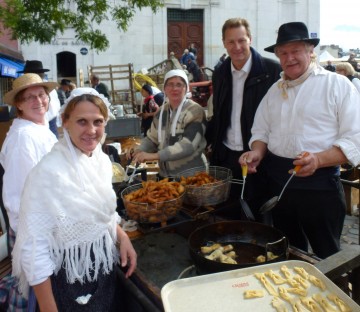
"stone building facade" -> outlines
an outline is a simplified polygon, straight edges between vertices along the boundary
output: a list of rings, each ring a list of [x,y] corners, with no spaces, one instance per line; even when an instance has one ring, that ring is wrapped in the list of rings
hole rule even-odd
[[[154,15],[149,8],[138,11],[126,33],[117,30],[115,23],[109,21],[102,23],[101,28],[107,35],[111,45],[107,51],[98,53],[81,42],[76,41],[74,33],[71,28],[67,29],[64,34],[57,36],[51,44],[43,45],[33,43],[21,46],[21,51],[25,60],[41,60],[45,68],[49,68],[48,80],[57,81],[64,77],[71,77],[78,85],[83,81],[88,81],[88,66],[114,65],[132,63],[135,72],[151,67],[161,62],[168,57],[170,51],[174,50],[176,57],[180,58],[183,51],[192,40],[192,31],[195,35],[195,41],[201,49],[201,65],[211,68],[216,64],[219,58],[225,51],[222,44],[221,28],[225,20],[232,17],[244,17],[250,22],[252,33],[252,46],[265,56],[274,57],[271,53],[264,52],[263,48],[275,42],[278,28],[282,23],[292,21],[303,21],[308,25],[309,31],[313,37],[319,36],[320,20],[320,0],[309,1],[303,0],[164,0],[164,6]]]

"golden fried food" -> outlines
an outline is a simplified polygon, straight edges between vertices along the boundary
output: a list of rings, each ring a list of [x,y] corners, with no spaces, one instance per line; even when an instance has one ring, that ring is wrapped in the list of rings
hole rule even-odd
[[[334,302],[341,312],[351,312],[351,308],[342,300],[336,295],[331,293],[330,292],[327,296],[330,300]]]
[[[336,307],[329,302],[322,294],[318,293],[317,293],[312,296],[312,297],[322,308],[324,311],[329,312],[334,312],[338,311]]]
[[[165,179],[157,182],[155,181],[150,181],[142,182],[143,187],[135,191],[128,194],[124,195],[125,200],[132,202],[141,203],[149,203],[151,204],[171,200],[177,198],[184,193],[185,189],[181,183],[173,181],[174,182],[169,182],[168,179]]]
[[[150,181],[142,182],[142,187],[130,193],[123,195],[124,202],[129,218],[142,222],[159,223],[159,222],[164,223],[170,218],[176,215],[182,204],[181,198],[186,188],[178,182],[170,181],[167,179],[159,181]]]
[[[271,302],[273,307],[275,308],[277,312],[288,312],[288,310],[284,302],[278,297],[274,297]]]
[[[244,298],[246,299],[259,298],[264,297],[264,291],[262,290],[248,290],[244,291]]]
[[[237,264],[237,262],[235,259],[237,256],[235,252],[233,251],[233,247],[231,244],[225,245],[224,246],[218,243],[215,243],[210,246],[203,246],[200,248],[202,253],[204,254],[206,259],[214,261],[217,261],[221,263],[233,264]]]
[[[279,257],[279,256],[274,254],[271,252],[267,252],[267,260],[270,261],[275,259]],[[265,262],[266,262],[266,258],[265,255],[260,255],[256,258],[256,262],[260,263]]]
[[[271,284],[266,278],[265,274],[263,273],[255,273],[254,275],[263,285],[266,289],[270,295],[274,296],[278,296],[278,294],[274,287]]]
[[[265,271],[265,275],[269,277],[276,285],[280,285],[286,283],[287,281],[287,280],[281,277],[280,274],[277,273],[270,269],[266,273]]]
[[[319,288],[323,291],[326,290],[326,285],[318,278],[312,275],[309,275],[309,281],[314,285]]]
[[[195,176],[183,177],[183,175],[180,179],[180,183],[184,185],[201,186],[205,184],[208,184],[213,183],[219,181],[207,173],[205,172],[199,172],[194,175]]]
[[[308,297],[304,298],[300,298],[300,299],[302,303],[309,311],[314,312],[323,312],[323,311],[312,298]]]

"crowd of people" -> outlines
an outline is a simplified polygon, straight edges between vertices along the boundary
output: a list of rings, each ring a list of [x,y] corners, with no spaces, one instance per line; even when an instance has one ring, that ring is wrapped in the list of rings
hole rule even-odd
[[[147,84],[141,88],[144,101],[141,112],[144,134],[140,146],[127,155],[135,163],[159,161],[159,178],[172,177],[187,169],[209,165],[230,168],[234,179],[242,179],[242,165],[248,168],[245,196],[258,222],[269,223],[284,233],[292,246],[308,251],[309,244],[317,257],[326,258],[340,250],[340,238],[346,212],[344,191],[340,179],[340,165],[346,163],[356,166],[360,163],[360,96],[354,84],[353,72],[341,72],[341,66],[334,72],[319,65],[314,49],[319,43],[319,38],[310,38],[306,24],[299,22],[285,23],[279,27],[276,42],[264,50],[275,54],[278,60],[262,56],[252,45],[252,34],[248,20],[241,18],[230,18],[222,26],[222,41],[226,51],[213,74],[213,116],[208,122],[204,109],[190,98],[188,75],[181,69],[170,70],[165,75],[162,95]],[[0,282],[0,299],[6,296],[8,306],[19,311],[34,311],[36,304],[43,311],[96,311],[115,311],[115,267],[119,262],[125,269],[128,278],[136,269],[137,255],[128,236],[119,224],[120,218],[116,211],[116,196],[112,187],[112,168],[110,159],[102,150],[101,145],[109,115],[109,91],[96,75],[91,76],[92,88],[76,88],[69,93],[71,83],[64,78],[60,84],[45,81],[38,75],[44,72],[41,62],[37,62],[38,73],[26,73],[14,81],[11,91],[5,95],[5,101],[16,108],[17,114],[1,150],[0,162],[4,170],[2,195],[9,218],[9,247],[12,251],[12,275]],[[301,166],[278,204],[265,217],[258,211],[266,201],[279,194],[296,164]],[[52,94],[56,94],[64,137],[58,140],[48,125],[54,116],[47,116],[53,101]],[[197,50],[192,44],[184,53],[182,64],[196,61]],[[238,200],[241,190],[241,185],[231,184],[230,199]]]

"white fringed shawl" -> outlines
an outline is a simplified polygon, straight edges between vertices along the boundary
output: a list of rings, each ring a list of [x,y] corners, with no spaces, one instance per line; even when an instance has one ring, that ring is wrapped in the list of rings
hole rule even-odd
[[[77,280],[83,282],[96,280],[101,265],[107,274],[112,268],[114,263],[118,261],[118,255],[114,242],[116,238],[116,228],[119,217],[116,211],[116,196],[111,185],[112,167],[108,156],[103,153],[99,144],[90,158],[77,149],[69,148],[68,143],[63,139],[56,144],[51,152],[45,156],[29,175],[25,185],[21,203],[19,228],[13,253],[13,275],[19,278],[19,287],[21,292],[26,295],[28,286],[24,269],[21,263],[24,244],[30,244],[34,252],[38,240],[46,241],[49,249],[49,256],[55,267],[55,275],[62,267],[66,269],[68,283],[73,283]],[[28,276],[33,276],[34,262],[36,256],[32,251],[31,260],[31,272],[26,272]],[[93,250],[94,261],[89,257]]]

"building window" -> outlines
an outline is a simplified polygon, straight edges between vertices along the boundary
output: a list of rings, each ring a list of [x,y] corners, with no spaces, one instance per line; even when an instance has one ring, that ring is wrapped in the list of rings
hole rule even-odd
[[[203,22],[203,10],[199,9],[184,10],[174,9],[168,9],[168,21],[172,21],[191,22]]]

